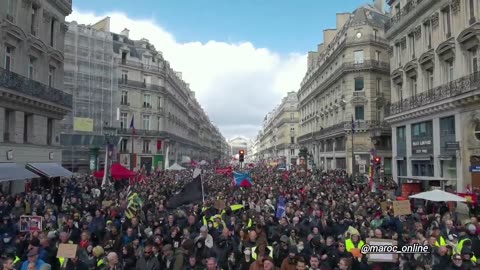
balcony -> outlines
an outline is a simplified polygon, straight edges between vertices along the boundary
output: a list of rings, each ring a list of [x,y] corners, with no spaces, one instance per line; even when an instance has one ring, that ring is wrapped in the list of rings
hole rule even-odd
[[[147,84],[143,82],[138,81],[134,81],[130,80],[126,81],[121,79],[118,80],[119,86],[120,87],[122,87],[122,85],[148,90],[157,91],[163,91],[166,89],[162,86],[157,85],[153,84]]]
[[[385,33],[389,34],[395,30],[400,28],[402,24],[407,22],[412,19],[416,18],[418,16],[431,6],[436,0],[410,0],[404,7],[400,9],[400,11],[388,20],[385,25]]]
[[[451,98],[456,97],[463,94],[480,89],[480,72],[476,72],[445,84],[410,97],[404,99],[395,103],[391,104],[390,109],[390,115],[393,115],[401,113],[437,102]]]
[[[156,72],[164,72],[164,66],[162,62],[159,63],[159,65],[148,65],[141,62],[125,60],[126,59],[117,59],[119,58],[115,59],[115,62],[122,66],[138,68],[139,69],[151,71]]]
[[[121,106],[130,106],[130,103],[125,100],[122,100],[120,103]]]
[[[66,107],[71,108],[72,106],[72,95],[69,94],[62,91],[36,81],[32,80],[13,72],[0,68],[0,86],[19,93],[20,94],[31,96],[37,98],[53,103]]]

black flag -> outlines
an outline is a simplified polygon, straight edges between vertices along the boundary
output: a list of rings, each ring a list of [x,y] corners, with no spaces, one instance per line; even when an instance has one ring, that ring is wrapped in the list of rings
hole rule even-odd
[[[203,200],[203,196],[202,183],[201,178],[201,174],[198,174],[192,181],[188,183],[182,188],[181,192],[175,195],[175,196],[168,200],[167,207],[171,209],[176,208],[180,206],[198,202]]]

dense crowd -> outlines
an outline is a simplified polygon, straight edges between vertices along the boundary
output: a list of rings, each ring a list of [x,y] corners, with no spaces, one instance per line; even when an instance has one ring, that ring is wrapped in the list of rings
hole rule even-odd
[[[131,183],[127,180],[115,182],[106,188],[101,188],[101,181],[88,176],[65,179],[60,186],[48,188],[44,185],[16,195],[2,194],[0,198],[0,216],[4,222],[0,224],[2,267],[9,270],[69,269],[76,270],[98,269],[135,270],[247,270],[390,269],[480,269],[480,227],[475,206],[470,205],[472,211],[469,220],[459,219],[454,207],[445,203],[412,204],[412,215],[394,216],[391,200],[395,200],[390,191],[399,189],[394,182],[384,180],[373,193],[367,184],[355,181],[338,171],[309,175],[291,172],[285,177],[285,172],[262,165],[249,168],[253,184],[249,189],[233,186],[231,175],[216,174],[212,167],[204,168],[202,176],[206,200],[169,210],[167,203],[192,177],[192,171],[164,171],[148,176],[145,183]],[[399,246],[417,243],[431,246],[427,254],[402,254],[387,262],[372,261],[358,251],[366,242],[368,237],[395,240]],[[19,221],[23,215],[43,216],[41,231],[20,232]],[[59,244],[77,244],[75,258],[57,258]],[[135,212],[127,215],[131,192],[137,193],[142,202]],[[218,201],[226,203],[219,207]]]

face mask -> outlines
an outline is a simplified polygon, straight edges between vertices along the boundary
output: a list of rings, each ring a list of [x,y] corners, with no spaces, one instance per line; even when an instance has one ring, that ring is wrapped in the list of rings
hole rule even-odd
[[[6,244],[10,242],[11,240],[11,238],[3,238],[3,242]]]
[[[297,248],[300,252],[301,251],[304,249],[304,246],[302,245],[298,245]]]
[[[208,227],[211,228],[213,227],[213,224],[208,224]]]
[[[249,250],[245,250],[244,253],[246,256],[250,256],[251,255],[251,251]]]

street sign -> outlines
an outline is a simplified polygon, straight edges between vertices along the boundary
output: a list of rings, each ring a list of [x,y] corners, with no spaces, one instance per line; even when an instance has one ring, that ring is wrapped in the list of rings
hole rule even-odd
[[[470,165],[469,171],[473,173],[480,173],[480,165],[472,165],[471,167]]]
[[[362,159],[358,160],[357,159],[357,163],[360,165],[366,165],[366,160],[360,160]]]
[[[364,165],[359,165],[359,172],[361,173],[365,173],[366,172],[365,169],[365,165],[363,164]]]
[[[361,159],[360,155],[355,155],[355,160],[357,161]]]

